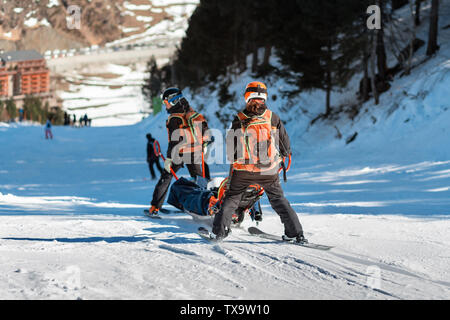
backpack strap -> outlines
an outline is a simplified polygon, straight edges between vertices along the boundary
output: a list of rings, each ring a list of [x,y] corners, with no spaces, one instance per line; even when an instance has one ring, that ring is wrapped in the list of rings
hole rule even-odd
[[[195,142],[198,142],[198,138],[195,133],[194,123],[193,125],[193,123],[195,119],[199,117],[203,118],[203,117],[200,113],[196,112],[192,112],[191,114],[190,112],[188,116],[187,112],[185,115],[187,116],[187,123],[193,137]]]

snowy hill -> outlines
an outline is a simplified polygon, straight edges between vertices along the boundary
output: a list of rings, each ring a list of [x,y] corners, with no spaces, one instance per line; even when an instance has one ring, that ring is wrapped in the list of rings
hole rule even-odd
[[[142,214],[142,209],[148,208],[155,182],[150,180],[145,157],[146,133],[150,132],[166,147],[165,113],[150,117],[134,125],[84,128],[54,127],[55,140],[44,140],[44,127],[31,124],[0,124],[0,288],[0,296],[6,299],[191,299],[259,300],[270,299],[450,299],[450,161],[448,125],[450,118],[447,90],[450,84],[449,29],[441,30],[441,49],[436,56],[414,68],[411,75],[397,78],[392,82],[394,89],[383,95],[379,107],[367,102],[353,120],[343,116],[333,122],[317,121],[313,126],[310,121],[323,111],[324,92],[313,91],[289,100],[279,93],[288,86],[280,79],[272,78],[268,82],[271,99],[269,106],[285,120],[294,150],[294,159],[287,183],[282,184],[287,197],[296,211],[310,241],[335,246],[330,252],[324,252],[262,240],[251,236],[243,229],[236,229],[222,244],[210,245],[195,233],[200,224],[185,214],[166,215],[162,220],[148,220]],[[225,126],[219,117],[227,118],[242,105],[242,90],[252,77],[245,74],[233,79],[229,92],[236,94],[236,101],[225,106],[218,105],[218,91],[185,92],[192,105],[208,117],[211,126],[224,132]],[[259,228],[280,235],[284,228],[265,197],[262,203],[264,218]],[[333,93],[333,106],[353,99],[355,88]],[[210,167],[214,177],[225,176],[227,164],[215,164]],[[243,228],[255,225],[246,217]],[[416,63],[422,62],[423,52],[419,50]],[[345,143],[356,132],[358,137],[351,143]],[[179,176],[188,176],[184,168]]]
[[[74,114],[77,120],[85,114],[92,120],[92,126],[116,126],[134,124],[140,122],[150,111],[148,105],[144,100],[141,89],[146,73],[145,71],[146,63],[137,63],[129,65],[121,65],[109,63],[102,64],[93,64],[62,72],[63,78],[57,92],[58,96],[63,100],[63,108],[72,118]]]
[[[432,154],[436,159],[448,158],[450,149],[441,147],[447,143],[450,135],[446,124],[450,118],[448,95],[447,91],[450,86],[450,30],[448,26],[450,22],[450,3],[446,2],[441,5],[441,18],[439,22],[439,37],[440,51],[429,60],[426,56],[426,45],[419,49],[414,55],[412,61],[413,69],[409,76],[398,74],[393,80],[389,91],[381,95],[379,105],[374,105],[373,98],[359,107],[356,95],[362,73],[356,74],[345,88],[333,91],[331,97],[334,114],[330,119],[311,122],[325,111],[325,92],[321,90],[303,91],[292,97],[287,97],[284,93],[295,88],[291,86],[283,79],[272,75],[265,79],[257,79],[267,82],[269,94],[268,106],[280,115],[295,143],[294,153],[303,156],[316,152],[322,154],[327,148],[333,153],[345,150],[345,154],[367,152],[374,156],[380,153],[380,160],[387,155],[395,155],[400,144],[410,153],[414,153],[413,158],[423,155],[427,158]],[[226,128],[236,110],[240,110],[244,107],[243,94],[246,84],[255,80],[249,71],[237,76],[231,75],[222,78],[207,88],[191,92],[188,88],[184,91],[194,107],[206,113],[215,128]],[[228,94],[233,99],[225,104],[220,103],[220,86],[228,81],[232,83],[227,87]],[[424,21],[416,30],[417,38],[426,40],[429,26]],[[409,7],[406,6],[396,12],[399,19],[410,19]],[[387,45],[389,67],[393,67],[397,62],[390,50],[390,44]],[[430,9],[429,5],[422,7],[422,15],[427,17]],[[282,67],[276,57],[272,57],[271,66]],[[347,145],[347,141],[357,132],[355,141]],[[388,153],[383,150],[392,147]],[[250,56],[247,65],[251,65]]]
[[[4,1],[0,13],[2,22],[0,26],[0,49],[10,50],[23,49],[34,49],[43,53],[49,50],[65,50],[85,48],[94,45],[103,46],[107,44],[117,45],[138,44],[144,44],[174,45],[183,37],[189,17],[198,5],[198,0],[179,1],[175,0],[81,0],[73,3],[63,0],[42,0],[38,1],[20,0]],[[75,23],[75,12],[79,12],[79,25],[74,29]],[[77,11],[69,10],[71,4],[77,6]]]
[[[82,0],[72,3],[62,0],[43,0],[39,1],[15,0],[2,2],[0,13],[0,51],[8,51],[30,49],[37,50],[46,57],[51,71],[51,87],[63,101],[62,108],[77,119],[87,114],[93,121],[92,126],[123,125],[138,123],[150,110],[142,96],[141,89],[145,76],[146,62],[155,54],[159,64],[167,63],[168,57],[158,58],[158,50],[172,53],[183,37],[188,25],[188,21],[198,4],[199,0]],[[79,28],[69,28],[73,16],[69,10],[69,5],[76,5],[81,11]],[[65,64],[65,68],[61,70],[61,64]]]
[[[283,188],[298,214],[309,240],[335,246],[329,253],[256,239],[239,228],[221,245],[212,245],[201,239],[195,232],[199,225],[190,216],[182,214],[165,216],[163,220],[148,220],[140,212],[148,207],[155,182],[147,179],[149,175],[145,160],[145,136],[150,122],[132,126],[75,129],[62,127],[54,128],[55,140],[46,141],[42,126],[26,125],[9,125],[0,127],[0,212],[2,219],[0,230],[0,294],[5,299],[329,299],[448,299],[450,295],[450,276],[448,268],[450,252],[449,188],[450,160],[420,162],[415,159],[402,159],[380,162],[369,157],[359,157],[356,162],[336,162],[323,158],[297,159]],[[264,199],[263,204],[264,219],[260,226],[265,231],[281,234],[283,229],[279,219]],[[224,175],[224,166],[213,166],[214,177]],[[243,227],[254,225],[247,216]]]
[[[417,72],[431,72],[428,78],[415,80],[414,74],[402,80],[413,84],[407,92],[419,87],[429,91],[415,100],[416,105],[401,105],[388,116],[382,111],[390,108],[383,105],[375,112],[362,115],[350,128],[362,134],[347,147],[341,139],[324,145],[331,133],[316,137],[316,150],[306,142],[317,132],[328,128],[326,124],[305,131],[293,122],[287,124],[296,153],[287,183],[283,184],[286,194],[299,216],[309,240],[335,246],[329,253],[256,239],[239,228],[221,245],[209,245],[195,233],[199,224],[184,214],[167,216],[161,221],[147,220],[140,212],[148,207],[155,182],[148,180],[148,170],[145,161],[145,133],[152,132],[165,145],[164,113],[132,126],[77,128],[54,127],[55,140],[45,141],[42,126],[22,124],[3,124],[0,128],[0,212],[2,219],[0,230],[0,295],[6,299],[310,299],[446,299],[450,297],[449,251],[450,245],[449,195],[450,189],[450,159],[447,148],[449,135],[445,133],[448,115],[442,93],[449,83],[447,63],[434,59]],[[282,224],[265,199],[263,203],[264,221],[259,225],[265,231],[282,234]],[[212,165],[213,176],[224,176],[227,170],[227,165]],[[367,122],[373,114],[385,121]],[[254,225],[247,217],[243,227]],[[411,101],[407,95],[397,102]],[[219,120],[209,119],[219,128]],[[404,120],[407,116],[414,127]],[[206,97],[204,103],[214,102]]]

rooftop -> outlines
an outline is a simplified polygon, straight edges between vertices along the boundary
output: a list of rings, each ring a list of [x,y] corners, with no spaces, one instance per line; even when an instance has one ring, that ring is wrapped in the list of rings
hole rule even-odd
[[[0,54],[0,59],[6,62],[22,61],[35,60],[40,60],[45,58],[38,52],[34,50],[24,50],[22,51],[11,51]]]

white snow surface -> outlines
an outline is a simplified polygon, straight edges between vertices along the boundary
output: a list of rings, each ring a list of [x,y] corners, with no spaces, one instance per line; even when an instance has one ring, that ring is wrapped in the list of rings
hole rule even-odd
[[[155,182],[150,180],[145,159],[145,132],[153,131],[163,143],[163,115],[132,126],[79,128],[53,127],[54,140],[44,140],[44,127],[28,124],[0,126],[0,213],[2,220],[0,227],[0,296],[5,299],[224,299],[450,299],[450,228],[449,213],[450,159],[440,160],[429,154],[429,161],[419,162],[394,157],[381,162],[362,156],[357,161],[337,162],[324,157],[296,160],[283,187],[299,218],[310,241],[335,246],[330,252],[324,252],[252,237],[243,229],[255,224],[247,216],[242,229],[235,229],[225,242],[213,245],[200,238],[195,231],[201,225],[186,214],[165,215],[163,220],[149,220],[142,215],[142,209],[148,208]],[[260,229],[281,235],[284,228],[265,198],[262,203],[264,216]],[[225,176],[227,165],[212,165],[213,177]],[[184,168],[179,175],[188,176]]]
[[[320,121],[311,127],[310,120],[323,111],[324,93],[317,91],[302,93],[290,107],[280,92],[289,85],[278,79],[269,80],[269,95],[277,94],[277,99],[269,100],[269,106],[285,120],[292,144],[294,159],[287,182],[282,184],[286,196],[297,213],[309,241],[335,246],[326,252],[251,237],[244,229],[255,224],[249,218],[221,244],[210,244],[197,235],[196,230],[201,224],[185,214],[165,215],[162,220],[148,220],[141,211],[148,207],[156,181],[150,180],[145,157],[146,133],[150,132],[166,147],[167,136],[164,112],[136,124],[81,128],[53,127],[54,140],[45,140],[43,126],[32,124],[0,124],[0,298],[9,299],[221,299],[229,300],[308,299],[450,299],[450,135],[448,131],[450,120],[448,93],[450,76],[449,29],[440,32],[441,49],[435,57],[415,68],[410,76],[398,77],[393,82],[394,89],[382,95],[379,107],[369,101],[353,121],[343,118],[334,123],[344,138],[337,139],[334,125]],[[233,105],[219,106],[216,92],[183,90],[192,105],[207,116],[211,127],[225,130],[215,114],[223,115],[242,106],[242,90],[252,77],[244,74],[233,79],[229,91],[238,97]],[[259,228],[281,236],[284,227],[266,199],[262,199],[264,218]],[[357,86],[355,81],[347,90],[333,93],[333,105],[351,99]],[[227,164],[211,164],[212,177],[224,177],[228,171]],[[355,132],[359,132],[356,140],[348,145],[344,141]],[[187,169],[182,169],[178,175],[188,177]],[[423,47],[417,54],[418,60],[424,53]]]

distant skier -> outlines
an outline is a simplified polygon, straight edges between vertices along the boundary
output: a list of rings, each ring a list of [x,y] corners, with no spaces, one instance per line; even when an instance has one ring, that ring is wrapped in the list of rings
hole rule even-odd
[[[243,193],[248,186],[255,184],[261,185],[264,189],[272,207],[280,217],[285,229],[284,239],[305,242],[303,231],[297,215],[285,197],[281,187],[278,174],[282,157],[286,157],[291,154],[290,143],[286,130],[278,115],[269,110],[266,105],[267,97],[267,88],[262,82],[252,82],[247,85],[244,96],[246,104],[245,110],[237,114],[232,123],[231,129],[227,135],[227,155],[232,164],[229,186],[225,195],[221,209],[215,216],[212,232],[218,240],[225,238],[229,232],[233,214],[236,210]]]
[[[47,121],[45,125],[45,138],[48,139],[53,139],[52,129],[51,131],[52,125],[50,119],[47,119]]]
[[[70,123],[70,117],[67,112],[64,112],[64,126],[68,126]]]
[[[161,174],[163,173],[163,169],[161,167],[159,162],[159,158],[157,154],[155,154],[154,145],[155,140],[150,133],[146,135],[148,141],[147,142],[147,160],[152,180],[156,178],[155,172],[153,167],[155,164],[157,168]]]
[[[177,88],[168,88],[163,93],[161,97],[166,107],[169,117],[166,123],[169,138],[168,145],[167,156],[164,163],[164,170],[154,190],[149,215],[157,215],[165,200],[172,178],[171,170],[176,173],[185,164],[192,178],[201,177],[203,174],[203,148],[210,138],[206,136],[208,129],[208,125],[205,119],[201,114],[194,111],[184,97],[181,90]]]

